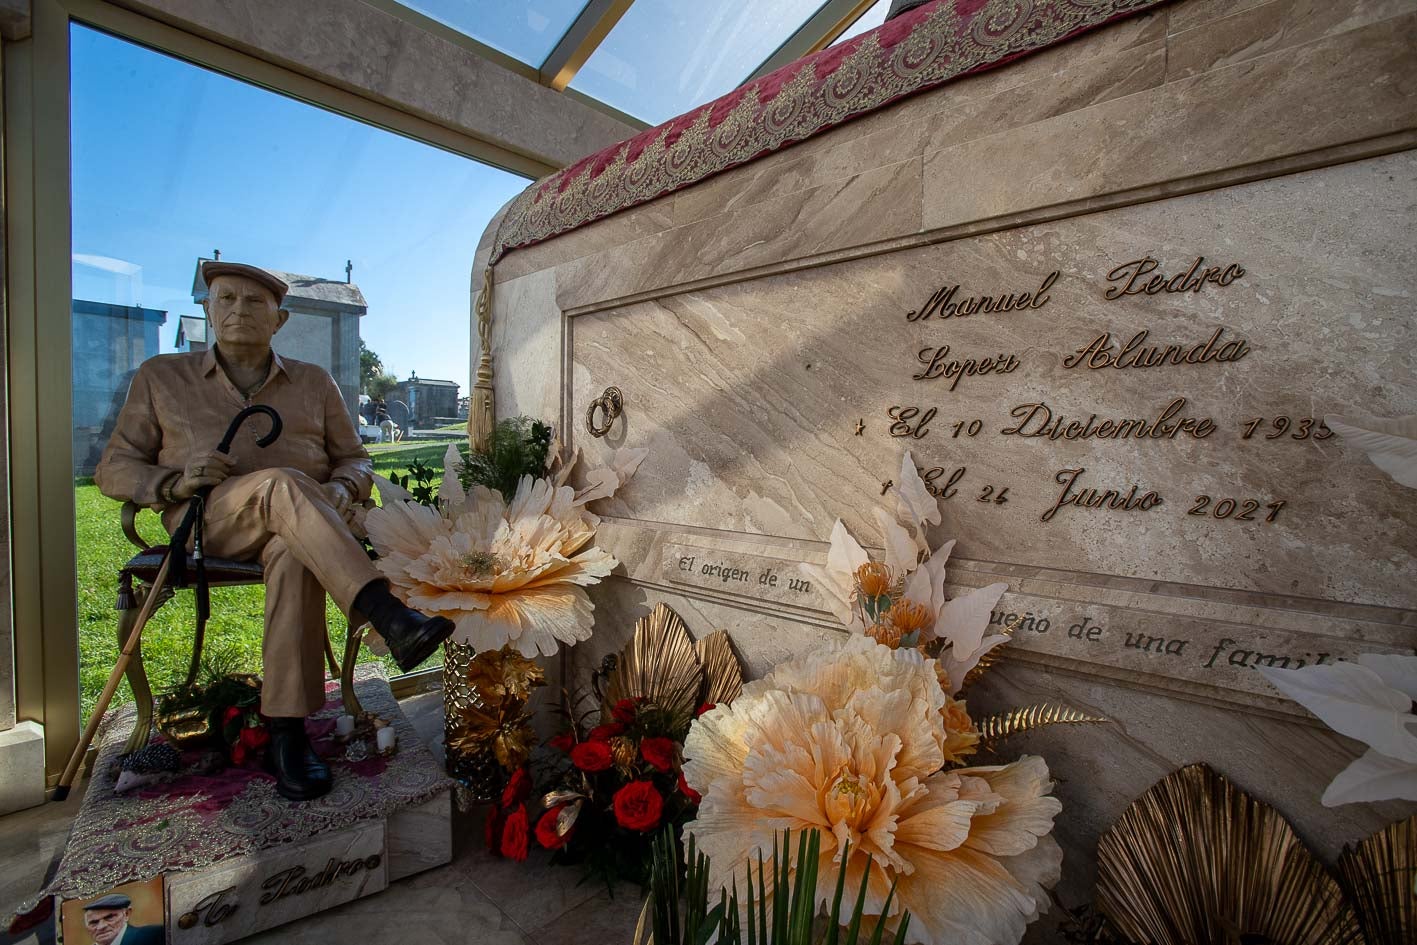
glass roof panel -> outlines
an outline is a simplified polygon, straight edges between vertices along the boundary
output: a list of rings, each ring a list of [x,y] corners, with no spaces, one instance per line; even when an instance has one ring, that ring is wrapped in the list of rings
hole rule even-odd
[[[652,124],[658,124],[723,95],[739,85],[824,5],[824,0],[777,0],[753,3],[691,2],[685,0],[636,0],[571,82],[570,87]]]
[[[589,0],[398,0],[401,4],[534,67],[540,67],[574,21],[588,4]]]
[[[890,5],[890,0],[880,0],[868,9],[839,36],[831,45],[835,45],[850,39],[883,24],[889,11]]]

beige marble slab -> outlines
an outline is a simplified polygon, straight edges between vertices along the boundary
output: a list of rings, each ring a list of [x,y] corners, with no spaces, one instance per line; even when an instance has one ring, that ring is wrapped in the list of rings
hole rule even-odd
[[[994,218],[1042,205],[1079,200],[1177,180],[1417,127],[1417,73],[1412,68],[1412,53],[1417,40],[1417,16],[1406,15],[1260,57],[1010,131],[927,154],[922,223],[927,230]]]
[[[1174,34],[1167,40],[1166,80],[1189,77],[1211,69],[1233,64],[1417,11],[1416,0],[1272,0],[1266,3],[1235,12],[1219,20]]]
[[[1287,717],[1308,717],[1300,707],[1277,693],[1257,670],[1266,667],[1291,667],[1352,657],[1364,652],[1410,652],[1417,639],[1417,612],[1328,603],[1308,599],[1079,575],[1069,571],[991,565],[952,556],[946,588],[953,597],[998,581],[1010,588],[992,612],[991,630],[1017,625],[1009,653],[1030,664],[1068,666],[1130,687],[1161,691],[1210,704],[1229,704]],[[613,520],[603,524],[597,541],[619,559],[624,577],[639,586],[754,613],[761,629],[733,628],[740,652],[757,652],[776,624],[803,623],[815,629],[842,630],[821,593],[799,569],[801,563],[823,564],[827,553],[823,543],[750,537]]]
[[[1409,153],[643,303],[571,320],[572,417],[610,383],[626,394],[623,439],[652,451],[615,513],[639,519],[794,538],[824,539],[839,516],[866,541],[876,540],[869,509],[908,445],[920,466],[967,470],[956,495],[942,502],[946,531],[971,559],[1395,607],[1417,605],[1417,505],[1406,491],[1336,440],[1243,438],[1243,423],[1254,417],[1312,417],[1358,411],[1390,416],[1417,412],[1417,325],[1411,316],[1417,255],[1408,234],[1417,163]],[[1212,419],[1218,429],[1206,439],[1079,441],[1002,436],[1019,404],[1040,403],[1069,418],[1154,417],[1180,397],[1184,415]],[[1161,343],[1200,344],[1219,329],[1253,349],[1239,362],[1123,370],[1067,368],[1064,360],[1105,331],[1122,340],[1144,330]],[[1104,300],[1109,270],[1152,253],[1169,273],[1186,269],[1197,256],[1247,269],[1237,282],[1196,293]],[[1035,290],[1051,271],[1060,272],[1043,309],[912,324],[905,317],[940,286],[959,284],[958,296]],[[1161,506],[1127,512],[1064,508],[1050,522],[1039,521],[1060,495],[1057,472],[1076,467],[1087,486],[1161,494]],[[913,381],[920,349],[946,344],[961,358],[1015,354],[1023,365],[1013,374],[968,377],[953,391],[940,381]],[[939,410],[924,440],[889,437],[892,405]],[[1260,503],[1255,522],[1188,514],[1198,495],[1210,495],[1209,513],[1225,499]],[[571,439],[596,456],[607,448],[576,429]],[[990,487],[1009,490],[1005,504],[977,501]],[[977,420],[979,436],[954,435],[955,424]],[[1265,506],[1286,502],[1271,524]]]
[[[388,861],[385,849],[385,822],[378,821],[318,836],[308,841],[243,857],[218,868],[167,876],[168,940],[174,945],[220,945],[382,891],[388,884]]]
[[[547,270],[499,283],[493,294],[501,311],[518,312],[517,318],[494,318],[493,325],[494,366],[502,381],[497,385],[498,415],[503,417],[523,415],[558,420],[563,384],[563,322],[555,301],[556,271]],[[473,375],[476,379],[477,355],[474,351]]]

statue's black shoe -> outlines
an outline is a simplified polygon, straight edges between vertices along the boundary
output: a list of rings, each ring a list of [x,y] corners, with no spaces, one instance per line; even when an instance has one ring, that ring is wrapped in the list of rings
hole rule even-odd
[[[372,582],[361,590],[354,602],[354,608],[366,616],[387,644],[393,657],[403,671],[408,672],[428,659],[455,629],[453,622],[443,617],[430,617],[408,607],[392,594],[385,582]]]
[[[271,741],[267,748],[266,769],[275,776],[277,793],[290,801],[308,801],[328,793],[332,785],[332,775],[330,769],[315,753],[306,736],[303,718],[273,717],[270,722]]]

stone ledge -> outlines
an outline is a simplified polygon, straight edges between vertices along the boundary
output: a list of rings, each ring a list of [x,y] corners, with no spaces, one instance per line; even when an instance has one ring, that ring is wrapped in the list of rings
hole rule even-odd
[[[21,721],[12,728],[0,733],[0,815],[6,814],[40,805],[45,802],[44,749],[44,731],[42,726],[32,721]]]

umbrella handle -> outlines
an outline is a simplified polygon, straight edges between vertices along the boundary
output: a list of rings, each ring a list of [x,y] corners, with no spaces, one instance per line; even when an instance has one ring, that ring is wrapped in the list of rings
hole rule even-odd
[[[283,427],[283,421],[275,409],[267,405],[255,404],[242,409],[231,421],[217,449],[223,453],[229,452],[239,429],[247,419],[258,414],[268,415],[271,422],[271,428],[268,433],[257,439],[257,445],[262,448],[269,446],[280,437]]]

